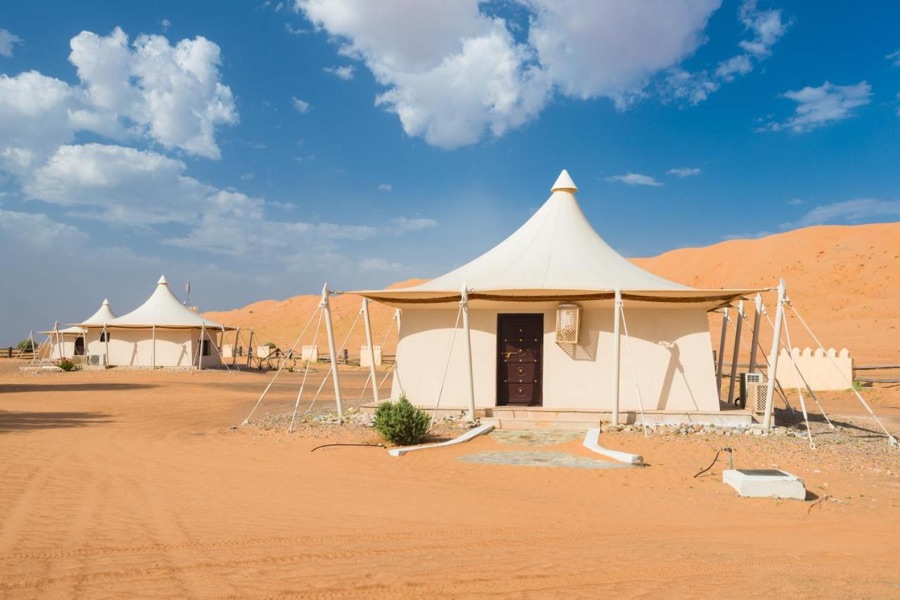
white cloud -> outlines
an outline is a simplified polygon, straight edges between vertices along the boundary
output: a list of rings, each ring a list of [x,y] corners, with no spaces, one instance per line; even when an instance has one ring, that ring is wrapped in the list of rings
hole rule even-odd
[[[75,227],[54,221],[44,214],[38,214],[10,211],[0,208],[0,238],[14,247],[34,249],[51,249],[57,247],[79,248],[89,240],[89,236]]]
[[[666,173],[675,177],[682,178],[699,175],[701,172],[701,168],[671,168]]]
[[[511,23],[483,11],[492,8],[477,0],[410,2],[406,0],[295,0],[295,5],[314,25],[340,42],[340,55],[363,62],[386,90],[377,97],[377,104],[397,114],[407,135],[423,137],[429,144],[450,149],[477,142],[487,133],[498,136],[535,118],[555,93],[582,99],[607,97],[621,109],[642,96],[650,78],[661,70],[671,67],[694,52],[704,40],[703,31],[711,14],[720,6],[720,0],[691,0],[630,3],[607,0],[516,0],[513,9],[525,9],[530,17],[527,38],[517,42]]]
[[[371,271],[389,271],[396,272],[405,269],[405,267],[399,263],[388,261],[382,258],[366,258],[359,262],[359,267],[364,270]]]
[[[391,192],[393,189],[392,185],[387,183],[382,183],[377,186],[378,190],[387,192]]]
[[[410,231],[414,231],[437,226],[437,221],[429,218],[413,218],[400,217],[392,219],[392,227],[387,230],[393,233],[398,234]]]
[[[892,62],[894,66],[900,67],[900,48],[898,50],[887,55],[885,58]]]
[[[795,222],[781,225],[786,229],[826,224],[845,223],[858,223],[883,218],[894,220],[900,219],[900,200],[882,200],[867,198],[861,198],[815,207]]]
[[[7,58],[12,57],[14,45],[21,43],[21,39],[17,36],[5,29],[0,29],[0,56],[7,57]]]
[[[795,197],[790,199],[787,203],[788,205],[795,206],[804,204],[804,201],[799,198]]]
[[[237,123],[238,118],[231,90],[220,82],[219,70],[220,52],[217,45],[202,37],[182,40],[172,47],[164,36],[142,34],[133,42],[133,50],[129,48],[126,33],[117,28],[107,37],[84,31],[72,39],[69,60],[76,68],[89,102],[93,109],[110,111],[132,129],[160,143],[167,148],[178,148],[199,156],[218,159],[220,152],[214,138],[217,125]]]
[[[285,23],[285,29],[290,35],[297,36],[301,36],[310,33],[310,31],[299,27],[294,26],[289,23]]]
[[[771,56],[771,48],[786,32],[791,23],[784,21],[780,10],[758,10],[756,0],[744,0],[739,9],[739,16],[745,31],[751,35],[750,39],[741,40],[738,45],[742,52],[720,62],[710,75],[707,69],[692,73],[679,68],[671,69],[661,84],[663,93],[674,100],[685,101],[694,105],[706,100],[710,94],[718,90],[722,84],[734,81],[736,77],[749,74],[757,63]]]
[[[303,100],[292,96],[291,101],[293,106],[295,110],[302,114],[307,113],[310,109],[310,104]]]
[[[871,86],[864,81],[855,85],[841,86],[826,82],[820,87],[806,87],[796,91],[785,92],[782,96],[798,103],[794,116],[784,122],[773,122],[759,129],[763,131],[777,131],[786,129],[796,133],[804,133],[854,116],[854,109],[869,104],[871,97]]]
[[[347,81],[353,79],[355,72],[355,68],[351,65],[344,65],[346,66],[334,67],[327,67],[323,68],[324,72],[334,75],[340,79]]]
[[[630,172],[624,175],[619,175],[608,177],[605,180],[612,182],[619,182],[631,185],[660,186],[664,185],[650,176]]]
[[[165,18],[163,19],[162,19],[160,23],[163,30],[164,31],[168,31],[168,30],[171,26],[171,22],[169,19]]]

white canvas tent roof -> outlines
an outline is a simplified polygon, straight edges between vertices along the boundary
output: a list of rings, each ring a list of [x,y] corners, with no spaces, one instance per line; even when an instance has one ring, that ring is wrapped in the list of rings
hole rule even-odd
[[[86,330],[82,325],[97,325],[101,326],[106,323],[116,318],[116,316],[111,309],[109,303],[108,299],[105,298],[100,308],[91,316],[84,321],[79,325],[75,325],[56,331],[39,332],[48,335],[57,333],[65,335],[83,335]]]
[[[592,227],[575,199],[576,185],[564,169],[551,189],[552,195],[529,220],[505,240],[481,256],[447,274],[417,286],[407,288],[352,292],[394,306],[459,301],[463,284],[469,290],[468,299],[511,302],[581,300],[605,300],[613,298],[617,289],[622,291],[623,298],[638,301],[688,303],[714,308],[760,290],[756,289],[718,290],[701,290],[682,285],[655,275],[633,264],[610,247]]]
[[[138,308],[122,316],[103,322],[85,322],[78,325],[96,327],[105,325],[109,328],[142,328],[191,329],[204,327],[208,329],[225,330],[234,329],[202,317],[181,303],[170,289],[164,276],[162,275],[153,294]]]

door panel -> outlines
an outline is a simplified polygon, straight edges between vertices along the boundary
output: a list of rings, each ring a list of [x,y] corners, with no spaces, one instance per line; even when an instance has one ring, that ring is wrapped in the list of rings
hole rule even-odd
[[[498,348],[497,365],[497,405],[541,406],[542,402],[542,360],[543,338],[543,314],[502,314],[498,316],[497,343]]]

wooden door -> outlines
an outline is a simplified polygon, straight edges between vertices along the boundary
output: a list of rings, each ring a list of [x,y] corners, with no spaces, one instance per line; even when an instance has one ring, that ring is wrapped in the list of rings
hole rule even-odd
[[[497,406],[509,405],[522,406],[542,406],[542,374],[543,314],[499,314],[498,318],[497,341],[498,352],[497,361]]]

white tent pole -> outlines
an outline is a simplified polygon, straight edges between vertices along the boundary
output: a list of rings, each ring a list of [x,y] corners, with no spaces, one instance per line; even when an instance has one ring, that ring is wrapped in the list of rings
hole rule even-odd
[[[375,353],[372,335],[370,317],[368,307],[368,299],[363,297],[361,308],[364,318],[365,331],[369,354],[370,362],[370,373],[373,384],[374,399],[375,403],[379,403],[379,393],[377,385],[377,378],[375,366]]]
[[[238,326],[235,331],[235,339],[234,344],[232,350],[232,367],[234,367],[236,363],[237,351],[238,346],[239,342],[240,327]]]
[[[465,282],[461,289],[461,297],[460,304],[462,311],[464,333],[467,365],[468,387],[468,417],[470,422],[475,421],[475,402],[474,383],[471,338],[468,311],[468,294]]]
[[[332,320],[328,293],[327,282],[323,287],[321,305],[324,310],[326,329],[328,339],[329,349],[337,410],[339,418],[343,418],[342,402],[339,379],[337,364],[337,357],[333,331]]]
[[[721,397],[721,386],[723,374],[724,358],[724,354],[726,343],[726,339],[728,319],[728,308],[723,309],[723,316],[720,342],[717,360],[716,377],[716,389],[717,397]]]
[[[253,345],[253,341],[254,333],[253,328],[251,328],[249,338],[248,344],[247,359],[247,367],[252,367]]]
[[[772,422],[773,400],[780,346],[780,342],[784,311],[784,301],[786,293],[786,284],[784,279],[780,279],[778,287],[778,295],[773,337],[769,360],[769,377],[768,381],[763,426],[766,429],[770,429]]]
[[[744,302],[741,300],[738,307],[738,312],[737,323],[735,329],[735,337],[731,365],[728,398],[728,403],[732,404],[734,400],[735,381],[737,374],[740,346],[744,314]]]
[[[152,326],[152,346],[151,363],[151,367],[155,370],[156,364],[156,328],[154,323]]]
[[[202,370],[203,343],[205,336],[205,324],[201,324],[200,342],[198,349],[198,358],[197,365],[198,371]]]
[[[106,324],[104,323],[103,327],[105,347],[105,354],[106,354],[104,362],[105,362],[105,367],[109,367],[110,360],[109,355],[109,334],[108,329]]]
[[[761,293],[757,293],[755,300],[754,319],[750,357],[748,372],[755,372],[757,367],[757,350],[759,342],[759,333],[761,321],[763,302]]]
[[[614,347],[613,354],[612,372],[613,390],[613,405],[611,421],[611,425],[619,425],[620,385],[620,366],[621,344],[620,328],[622,305],[622,297],[620,289],[615,289],[615,295],[614,306],[613,343]]]

